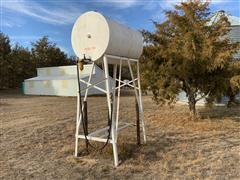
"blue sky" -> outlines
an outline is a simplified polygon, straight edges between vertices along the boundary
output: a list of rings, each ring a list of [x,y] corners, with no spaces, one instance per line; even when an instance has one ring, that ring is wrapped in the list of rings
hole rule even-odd
[[[0,31],[8,35],[12,44],[18,43],[26,47],[31,47],[31,42],[34,42],[42,36],[47,35],[49,39],[69,55],[74,55],[71,45],[71,30],[74,23],[78,16],[87,11],[91,10],[95,10],[123,24],[136,29],[146,29],[152,31],[153,27],[150,19],[163,22],[164,16],[163,10],[171,9],[174,4],[181,2],[181,0],[34,0],[0,0],[0,12],[1,14]],[[210,7],[212,11],[223,10],[235,16],[240,16],[240,0],[212,0]]]

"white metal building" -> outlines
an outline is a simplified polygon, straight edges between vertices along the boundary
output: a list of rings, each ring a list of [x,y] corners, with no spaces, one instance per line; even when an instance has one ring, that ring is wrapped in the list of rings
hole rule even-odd
[[[236,42],[240,42],[240,17],[232,16],[228,16],[228,18],[231,24],[231,31],[229,32],[229,36],[231,40],[231,41]],[[238,53],[233,57],[237,58],[240,58],[240,51],[238,51]]]
[[[73,65],[69,66],[47,67],[41,68],[37,68],[37,77],[29,78],[31,79],[26,79],[23,83],[23,88],[24,94],[31,95],[45,95],[68,96],[77,96],[77,88],[78,90],[77,83],[77,72],[76,65]],[[93,73],[91,83],[95,83],[99,81],[104,78],[104,74],[102,70],[102,69],[95,65],[93,71]],[[91,69],[91,65],[84,65],[84,70],[80,72],[81,78],[86,81],[88,81],[88,77],[90,73]],[[95,95],[106,94],[95,88],[91,88],[88,92],[89,95]],[[98,87],[105,89],[105,84],[104,82],[96,85]],[[81,83],[81,88],[86,88],[87,84],[83,83]]]

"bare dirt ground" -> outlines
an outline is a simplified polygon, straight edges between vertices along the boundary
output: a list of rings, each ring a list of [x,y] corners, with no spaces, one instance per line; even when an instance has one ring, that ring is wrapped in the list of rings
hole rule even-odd
[[[120,166],[116,168],[113,165],[111,144],[101,152],[97,152],[92,149],[88,155],[84,151],[84,140],[80,144],[80,158],[73,157],[74,151],[74,146],[76,99],[68,97],[59,97],[25,96],[14,93],[0,92],[1,147],[0,154],[1,167],[0,170],[0,179],[240,179],[240,107],[228,109],[224,107],[217,107],[211,110],[202,108],[198,109],[201,117],[198,121],[193,121],[188,118],[187,107],[182,105],[176,105],[173,109],[166,106],[161,107],[154,104],[149,96],[143,96],[143,102],[147,135],[147,144],[139,146],[136,145],[136,139],[135,126],[124,130],[120,133],[118,146],[119,152],[119,157],[122,162]],[[106,99],[103,97],[90,97],[88,102],[89,104],[89,122],[90,130],[106,125]],[[134,98],[125,96],[121,100],[121,120],[131,122],[135,122]]]

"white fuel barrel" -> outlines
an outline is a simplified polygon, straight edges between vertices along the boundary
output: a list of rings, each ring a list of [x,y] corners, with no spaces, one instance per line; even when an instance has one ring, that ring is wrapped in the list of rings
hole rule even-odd
[[[110,55],[130,58],[134,59],[138,59],[142,53],[143,45],[143,39],[141,33],[137,31],[131,29],[114,21],[113,21],[99,13],[94,11],[90,11],[81,15],[76,21],[73,27],[72,31],[71,40],[73,49],[76,55],[81,59],[84,57],[91,58],[91,60],[95,61],[99,59],[104,55]]]

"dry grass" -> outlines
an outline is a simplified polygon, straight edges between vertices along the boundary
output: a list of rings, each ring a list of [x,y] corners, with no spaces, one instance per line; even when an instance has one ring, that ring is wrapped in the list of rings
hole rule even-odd
[[[161,107],[154,105],[148,96],[143,97],[143,101],[148,143],[139,147],[136,144],[136,139],[135,128],[130,128],[122,131],[119,138],[119,157],[123,162],[118,168],[114,168],[112,162],[112,150],[110,145],[101,152],[96,152],[92,150],[89,155],[84,152],[84,141],[80,145],[80,158],[73,157],[74,149],[75,119],[76,102],[75,98],[57,97],[24,96],[17,94],[9,94],[2,92],[0,93],[1,147],[1,160],[0,179],[7,179],[124,179],[233,179],[240,179],[240,171],[239,167],[240,157],[240,107],[228,109],[224,107],[217,107],[211,110],[203,108],[199,109],[200,120],[194,121],[189,120],[187,106],[177,105],[171,109],[167,106]],[[107,122],[106,119],[106,99],[103,97],[91,97],[89,100],[89,115],[90,130],[105,126]],[[128,122],[135,121],[134,98],[125,96],[121,100],[121,118]]]

